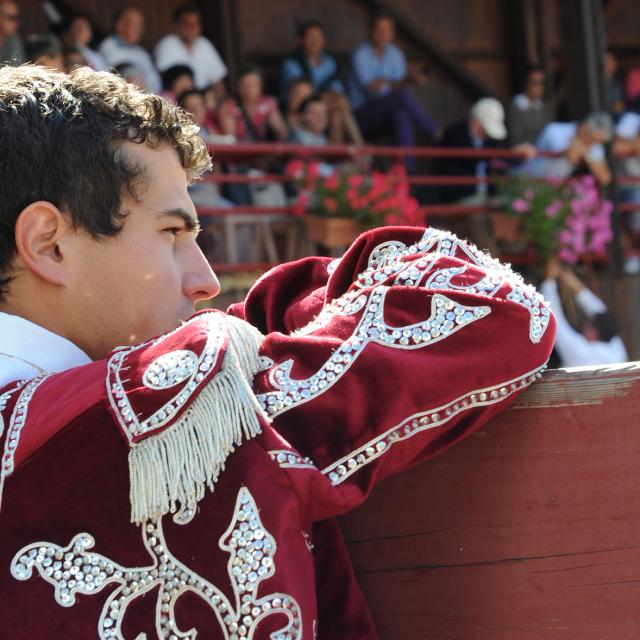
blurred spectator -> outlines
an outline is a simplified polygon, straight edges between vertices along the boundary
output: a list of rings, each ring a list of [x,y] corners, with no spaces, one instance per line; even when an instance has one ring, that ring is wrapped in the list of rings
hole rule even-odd
[[[546,75],[543,69],[537,66],[532,66],[527,70],[525,83],[523,92],[514,96],[509,106],[507,116],[509,140],[512,145],[523,143],[535,144],[539,135],[544,128],[552,119],[552,110],[550,105],[545,101]]]
[[[192,117],[194,122],[200,127],[199,134],[206,143],[220,142],[219,132],[206,128],[206,106],[203,93],[195,89],[191,89],[179,95],[177,103]],[[232,207],[233,203],[222,197],[217,183],[206,180],[214,171],[207,171],[200,180],[189,185],[188,192],[193,202],[196,207]],[[198,242],[205,254],[211,262],[218,260],[220,256],[219,246],[221,242],[216,230],[214,217],[209,215],[199,216],[203,231],[198,238]],[[228,137],[225,141],[229,142]]]
[[[320,98],[314,95],[303,101],[299,108],[300,124],[292,133],[292,141],[298,144],[309,146],[323,146],[328,144],[326,133],[329,122],[329,112],[326,103]],[[327,177],[335,172],[334,168],[331,164],[324,162],[318,162],[318,172],[321,177]]]
[[[237,100],[230,101],[230,108],[233,118],[231,122],[227,121],[222,124],[225,133],[235,135],[238,140],[253,141],[264,141],[274,137],[280,140],[285,140],[288,136],[288,129],[275,99],[263,94],[263,81],[260,69],[254,65],[248,65],[240,70],[238,80],[238,90]]]
[[[468,117],[446,127],[439,145],[446,148],[461,148],[488,149],[500,147],[507,136],[504,110],[500,102],[494,98],[481,98],[474,104]],[[438,157],[435,163],[434,170],[437,175],[448,176],[474,177],[481,180],[488,177],[488,158],[468,157]],[[439,198],[442,203],[454,203],[473,206],[487,204],[489,196],[489,185],[483,182],[477,184],[441,186],[439,190]],[[460,233],[469,233],[477,245],[494,253],[498,250],[490,229],[487,214],[477,213],[468,217],[469,231],[462,229]],[[513,149],[531,155],[536,151],[527,142],[513,147]]]
[[[353,52],[350,79],[350,93],[356,119],[365,138],[380,135],[392,135],[396,145],[405,146],[414,146],[414,125],[425,135],[433,137],[438,129],[437,125],[425,112],[409,91],[405,85],[411,83],[422,84],[427,81],[424,72],[413,69],[408,72],[405,55],[393,42],[395,38],[395,26],[392,18],[383,15],[377,17],[372,25],[371,41],[362,44]]]
[[[115,67],[114,71],[126,79],[129,83],[133,84],[141,90],[146,91],[145,78],[143,73],[139,68],[132,64],[124,63]]]
[[[463,148],[486,149],[503,147],[507,136],[504,110],[500,102],[494,98],[481,98],[474,104],[468,117],[450,125],[445,129],[439,145],[446,148]],[[488,162],[487,158],[467,157],[439,157],[435,163],[435,173],[444,176],[460,176],[486,178],[488,174]],[[474,204],[485,201],[489,190],[485,183],[475,185],[467,185],[445,186],[440,188],[440,201],[446,203],[456,202]],[[512,149],[530,155],[535,153],[533,146],[526,143],[512,146]]]
[[[0,65],[5,64],[18,65],[26,62],[26,54],[22,40],[18,32],[18,28],[20,19],[18,5],[11,0],[0,0]]]
[[[64,46],[70,50],[77,49],[85,60],[85,64],[97,71],[103,71],[107,69],[107,64],[103,57],[89,46],[93,39],[93,30],[90,22],[85,16],[75,16],[70,22],[63,36]]]
[[[623,241],[627,254],[625,258],[624,269],[626,273],[640,273],[640,256],[634,253],[633,246],[638,244],[640,236],[640,114],[630,111],[621,117],[615,129],[615,136],[613,144],[613,153],[617,161],[618,175],[638,179],[637,183],[620,185],[620,195],[623,202],[638,205],[638,210],[631,212],[626,219],[632,238],[623,237]]]
[[[293,55],[285,59],[281,67],[280,86],[280,98],[284,102],[292,81],[303,78],[310,82],[315,92],[320,94],[327,90],[344,93],[344,88],[341,81],[337,61],[325,49],[325,36],[323,26],[318,21],[310,21],[301,25],[298,31],[298,39],[299,47]]]
[[[194,90],[194,84],[193,80],[194,76],[192,69],[186,65],[174,65],[161,73],[163,87],[162,96],[174,104],[178,102],[178,97],[188,91]]]
[[[77,68],[89,66],[87,61],[77,47],[64,48],[63,54],[64,68],[68,73]]]
[[[161,92],[161,83],[159,75],[148,52],[138,44],[143,36],[144,28],[144,17],[140,10],[130,7],[117,12],[114,18],[114,29],[115,33],[105,39],[99,47],[99,51],[109,66],[115,68],[125,65],[135,68],[142,78],[143,88],[153,93]]]
[[[154,57],[157,67],[161,72],[175,65],[187,65],[194,71],[194,84],[197,89],[202,90],[211,85],[218,85],[227,74],[227,68],[213,44],[202,34],[201,12],[197,5],[188,4],[177,8],[172,19],[174,33],[167,35],[159,41],[154,50]]]
[[[604,69],[607,97],[607,109],[613,115],[616,120],[621,116],[625,109],[624,92],[620,81],[617,75],[618,71],[618,62],[616,56],[611,50],[607,50],[604,55],[603,65]]]
[[[546,270],[546,278],[539,287],[540,293],[549,301],[556,320],[556,337],[555,348],[560,358],[562,366],[567,367],[619,363],[628,361],[628,355],[618,332],[616,317],[608,311],[604,303],[592,292],[569,270],[560,266],[555,259],[548,262]],[[569,323],[565,315],[558,289],[559,283],[568,289],[574,302],[586,316],[581,333],[574,329]]]
[[[280,99],[284,103],[291,85],[295,80],[304,79],[311,83],[314,92],[323,98],[329,110],[329,136],[332,142],[341,143],[352,141],[358,144],[362,142],[362,137],[352,114],[350,102],[346,97],[336,61],[325,49],[325,35],[322,25],[316,21],[309,21],[299,28],[299,47],[295,54],[287,58],[282,65],[280,83]]]
[[[295,79],[290,85],[287,94],[285,106],[285,113],[286,123],[290,131],[295,131],[300,124],[300,115],[299,111],[302,103],[313,94],[313,86],[309,81],[303,78]]]
[[[65,71],[65,67],[61,44],[58,38],[52,34],[45,34],[43,35],[36,35],[28,36],[26,40],[26,48],[29,61],[42,66],[61,71]]]
[[[211,130],[222,132],[235,130],[235,120],[233,112],[234,106],[233,101],[224,99],[224,95],[220,97],[220,84],[217,86],[211,85],[201,92],[205,100],[206,114],[205,125]],[[234,142],[236,136],[232,134]],[[223,90],[225,85],[221,83]]]
[[[328,142],[326,132],[329,120],[329,115],[327,106],[319,97],[313,96],[303,101],[299,108],[300,122],[299,126],[293,131],[292,138],[296,143],[304,145],[326,145]]]
[[[634,67],[629,70],[625,78],[624,95],[627,105],[631,108],[639,109],[640,103],[640,68]]]
[[[586,165],[601,186],[608,185],[611,180],[611,173],[607,162],[603,144],[611,139],[613,131],[613,123],[611,115],[605,112],[594,112],[580,122],[567,123],[555,122],[548,124],[541,133],[536,144],[537,150],[555,153],[556,157],[537,157],[532,159],[522,167],[522,173],[539,178],[567,179],[582,165]]]

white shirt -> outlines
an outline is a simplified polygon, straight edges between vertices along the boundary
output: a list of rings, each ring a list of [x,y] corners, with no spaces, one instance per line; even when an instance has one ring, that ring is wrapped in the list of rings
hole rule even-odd
[[[621,118],[617,124],[615,130],[615,135],[618,137],[628,141],[634,141],[640,134],[640,114],[633,112],[627,112]],[[620,166],[625,176],[640,176],[640,156],[635,155],[621,159]],[[632,185],[625,185],[625,188],[632,188]],[[640,185],[633,185],[638,189]]]
[[[176,34],[169,34],[160,40],[154,50],[154,57],[158,70],[163,71],[175,65],[187,65],[194,71],[194,84],[197,89],[201,90],[222,79],[227,75],[227,68],[213,44],[205,36],[199,36],[194,42],[190,50]]]
[[[21,317],[0,312],[0,389],[12,381],[32,378],[42,374],[61,371],[90,363],[90,358],[73,343]]]
[[[619,363],[628,361],[628,356],[620,336],[614,336],[609,342],[597,341],[591,341],[572,327],[565,317],[558,291],[557,282],[552,279],[547,279],[539,286],[539,291],[549,302],[556,319],[556,337],[555,346],[564,367],[568,367]],[[606,305],[592,292],[584,287],[575,297],[576,302],[589,317],[606,311]]]
[[[634,140],[640,133],[640,114],[633,112],[626,112],[620,119],[616,126],[615,131],[616,135],[627,140]]]
[[[160,77],[149,54],[145,49],[138,45],[131,45],[126,43],[115,34],[106,38],[99,46],[99,52],[109,66],[114,68],[124,64],[129,64],[139,70],[142,75],[146,89],[153,93],[159,93],[162,89]]]
[[[103,71],[107,70],[107,64],[102,55],[92,49],[88,47],[80,47],[80,51],[83,57],[86,61],[94,70],[99,71]]]
[[[541,133],[536,143],[536,148],[540,151],[546,151],[560,153],[567,151],[576,134],[578,123],[553,122],[547,125]],[[573,164],[565,157],[552,158],[548,157],[537,157],[528,161],[523,168],[523,173],[537,178],[553,177],[561,179],[569,177],[575,168]],[[605,151],[602,144],[594,144],[587,150],[586,159],[590,162],[596,162],[605,160]]]

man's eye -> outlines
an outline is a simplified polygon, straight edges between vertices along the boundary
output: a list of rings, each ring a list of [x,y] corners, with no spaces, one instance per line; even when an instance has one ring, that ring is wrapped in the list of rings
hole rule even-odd
[[[162,231],[170,233],[176,237],[183,229],[179,227],[170,227],[172,228],[167,228]]]

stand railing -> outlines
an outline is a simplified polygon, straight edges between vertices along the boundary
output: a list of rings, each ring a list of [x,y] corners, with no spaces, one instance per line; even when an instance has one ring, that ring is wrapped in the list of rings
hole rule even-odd
[[[341,162],[348,161],[363,168],[363,173],[373,158],[385,158],[404,162],[407,158],[424,159],[451,158],[473,158],[490,161],[498,159],[515,162],[525,160],[525,153],[505,149],[442,148],[438,147],[400,147],[361,145],[340,145],[310,146],[282,143],[240,143],[235,145],[219,144],[208,145],[214,160],[225,163],[229,169],[227,173],[215,172],[205,176],[205,181],[220,185],[229,184],[283,184],[290,182],[290,178],[272,171],[254,175],[234,171],[234,165],[239,162],[245,167],[269,160],[283,160],[294,159]],[[280,207],[264,207],[252,205],[235,205],[231,207],[198,207],[198,214],[203,217],[213,217],[219,220],[229,216],[242,216],[245,221],[252,216],[294,216],[294,207],[289,205]],[[430,217],[449,218],[462,218],[499,211],[500,207],[488,200],[486,205],[423,203],[427,224]],[[430,187],[487,185],[495,182],[495,178],[487,177],[443,175],[426,175],[417,173],[407,176],[407,182],[412,186]],[[216,270],[221,273],[230,273],[248,271],[262,271],[279,262],[272,254],[269,260],[257,262],[241,262],[234,259],[216,263]],[[615,202],[614,224],[620,226],[620,216],[640,209],[640,204]],[[517,264],[530,264],[537,261],[536,255],[529,252],[501,257]],[[619,177],[616,184],[621,187],[636,183],[640,187],[640,178]],[[538,155],[550,157],[555,155],[544,152]]]

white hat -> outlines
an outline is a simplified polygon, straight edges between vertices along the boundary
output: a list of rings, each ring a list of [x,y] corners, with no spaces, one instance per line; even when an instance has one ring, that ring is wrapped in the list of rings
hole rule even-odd
[[[507,136],[507,132],[504,121],[505,117],[504,110],[500,102],[496,98],[481,98],[474,105],[471,112],[472,117],[476,118],[483,128],[489,137],[498,140],[504,140]]]

